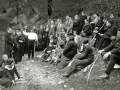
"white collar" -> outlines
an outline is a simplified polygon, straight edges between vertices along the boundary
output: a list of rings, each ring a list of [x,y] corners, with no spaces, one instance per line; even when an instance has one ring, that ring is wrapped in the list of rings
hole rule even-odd
[[[6,66],[5,64],[5,68],[9,70],[12,70],[14,68],[14,64],[10,69],[7,64]]]

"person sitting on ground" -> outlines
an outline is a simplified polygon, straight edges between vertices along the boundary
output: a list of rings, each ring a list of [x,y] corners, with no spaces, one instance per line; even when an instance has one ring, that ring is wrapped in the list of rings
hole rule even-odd
[[[81,30],[80,29],[80,20],[78,15],[75,15],[74,17],[73,30],[74,32],[75,30],[78,35],[79,35]]]
[[[64,49],[63,54],[60,59],[59,61],[58,59],[58,63],[57,67],[58,69],[62,69],[68,65],[72,58],[76,55],[77,51],[77,45],[74,40],[74,36],[69,36],[67,40],[68,41],[65,48]]]
[[[47,60],[48,57],[52,54],[53,50],[54,48],[55,50],[55,46],[51,43],[53,43],[52,40],[49,44],[49,46],[47,46],[47,48],[42,52],[44,53],[42,57],[41,58],[41,59],[43,62]]]
[[[91,25],[87,19],[85,19],[85,24],[82,30],[81,35],[81,36],[86,37],[88,37],[88,39],[90,35],[92,35],[93,30]]]
[[[6,54],[5,54],[1,57],[3,58],[0,60],[0,77],[1,79],[3,74],[3,70],[4,66],[8,63],[6,63],[8,59],[8,55]]]
[[[103,35],[100,40],[99,47],[98,49],[100,50],[108,46],[111,42],[111,41],[115,40],[115,38],[117,34],[118,28],[117,27],[113,25],[113,20],[109,20],[106,22],[106,27],[107,25],[108,29]]]
[[[14,64],[14,59],[11,58],[7,60],[7,64],[5,65],[3,69],[4,69],[3,72],[2,78],[0,80],[0,85],[4,86],[5,87],[10,87],[15,84],[15,78],[14,74],[16,74],[19,80],[20,78],[19,74]]]
[[[114,64],[119,64],[120,66],[120,31],[117,31],[117,36],[116,40],[113,41],[110,45],[103,49],[99,51],[100,54],[104,54],[103,57],[103,58],[105,65],[106,69],[104,74],[101,76],[100,77],[100,78],[105,79],[109,78],[109,76],[111,72],[112,71],[114,66],[116,65]]]
[[[84,46],[82,47],[84,47],[81,53],[76,54],[70,64],[69,66],[68,64],[67,71],[63,76],[65,77],[68,77],[73,73],[76,71],[79,71],[86,67],[92,63],[94,59],[93,51],[92,47],[87,43],[89,42],[88,39],[84,39],[83,42]]]
[[[65,32],[68,34],[72,34],[73,22],[73,21],[70,16],[66,16],[66,20],[64,26]]]
[[[64,42],[63,42],[59,43],[59,44],[56,48],[54,52],[49,56],[51,57],[49,57],[51,61],[50,60],[50,64],[54,63],[55,66],[56,64],[56,63],[59,59],[59,57],[60,59],[64,49]]]
[[[77,45],[78,50],[79,49],[81,44],[81,41],[82,37],[81,36],[77,34],[77,31],[73,31],[74,39],[76,40],[74,40]]]

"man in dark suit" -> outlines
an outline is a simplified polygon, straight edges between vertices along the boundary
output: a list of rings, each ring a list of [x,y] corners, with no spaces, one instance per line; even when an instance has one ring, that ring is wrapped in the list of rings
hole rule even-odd
[[[113,69],[113,68],[115,64],[119,64],[120,66],[120,31],[117,31],[117,37],[115,41],[114,41],[108,46],[104,49],[99,51],[99,53],[108,52],[104,54],[103,57],[104,60],[107,60],[109,56],[109,64],[107,66],[105,73],[101,76],[99,77],[105,79],[109,78],[109,75]]]
[[[9,28],[8,27],[7,32],[5,36],[5,43],[4,54],[7,54],[9,59],[10,57],[11,59],[12,54],[11,56],[11,51],[13,44],[12,36],[11,32],[12,32],[11,28]]]
[[[80,20],[78,15],[75,15],[74,18],[75,19],[73,25],[73,31],[76,31],[78,35],[79,33],[80,35],[80,25],[79,27],[80,23]]]
[[[69,40],[63,52],[63,54],[60,59],[60,62],[57,66],[58,69],[62,69],[68,65],[72,59],[77,53],[77,45],[74,40],[74,37],[73,36],[69,36]]]

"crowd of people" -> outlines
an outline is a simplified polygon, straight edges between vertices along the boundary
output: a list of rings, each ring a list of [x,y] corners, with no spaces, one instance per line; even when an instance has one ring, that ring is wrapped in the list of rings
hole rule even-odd
[[[15,78],[13,73],[15,72],[19,79],[20,77],[15,66],[18,62],[21,62],[22,58],[26,52],[28,55],[28,60],[32,59],[36,56],[34,54],[36,50],[40,52],[42,52],[42,56],[39,59],[43,62],[48,62],[51,64],[55,65],[58,69],[62,69],[66,68],[65,72],[62,77],[68,77],[72,74],[85,68],[90,65],[91,65],[94,60],[94,50],[97,50],[100,55],[101,55],[103,60],[105,64],[103,67],[105,66],[106,69],[104,74],[100,76],[100,78],[105,79],[109,78],[109,76],[115,65],[116,64],[120,64],[119,58],[120,59],[119,53],[120,55],[120,12],[116,18],[112,13],[109,17],[105,17],[97,13],[88,15],[83,12],[82,11],[81,15],[75,15],[73,18],[67,15],[64,22],[60,18],[55,20],[51,19],[49,19],[47,23],[43,24],[41,24],[39,28],[33,27],[30,31],[27,26],[22,27],[15,30],[11,27],[7,28],[7,31],[5,37],[5,48],[2,62],[0,63],[0,67],[2,67],[4,74],[0,75],[1,79],[0,80],[0,84],[7,87],[11,86],[14,82]],[[93,46],[89,43],[94,40],[95,42]]]

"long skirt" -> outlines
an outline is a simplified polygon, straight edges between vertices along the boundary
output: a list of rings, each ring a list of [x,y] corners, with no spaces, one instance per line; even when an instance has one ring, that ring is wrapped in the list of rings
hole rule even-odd
[[[57,66],[58,69],[62,69],[66,67],[71,61],[73,59],[70,59],[66,57],[63,55],[62,55],[60,59],[60,61]]]
[[[96,42],[95,40],[94,47],[95,49],[99,49],[100,45],[101,36],[99,35],[96,36]]]
[[[110,46],[111,40],[112,39],[108,38],[101,37],[100,44],[99,42],[100,47],[99,45],[99,50],[100,50],[108,46],[109,44]]]

